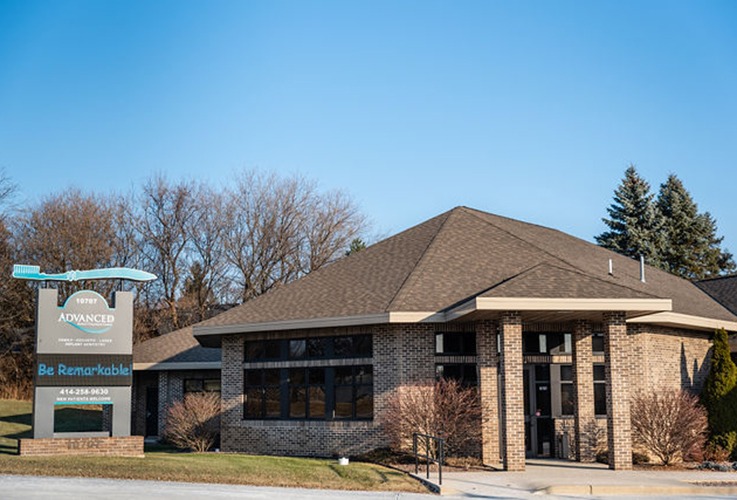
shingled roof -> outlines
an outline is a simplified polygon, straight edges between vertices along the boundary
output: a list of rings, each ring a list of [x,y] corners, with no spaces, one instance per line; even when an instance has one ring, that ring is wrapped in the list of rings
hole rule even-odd
[[[377,323],[396,321],[446,321],[449,313],[464,304],[499,301],[514,298],[537,299],[557,299],[585,301],[612,299],[625,311],[630,303],[633,317],[670,311],[669,324],[684,315],[701,318],[737,327],[737,317],[690,282],[646,265],[645,282],[641,281],[639,262],[556,230],[463,207],[458,207],[393,236],[291,283],[225,312],[195,327],[194,334],[203,345],[218,345],[220,334],[301,327]],[[609,259],[614,272],[609,274]]]
[[[172,369],[209,368],[215,369],[220,368],[221,352],[220,348],[210,348],[202,347],[193,336],[192,327],[186,327],[155,338],[150,339],[135,345],[133,349],[134,370],[151,369],[155,370]]]
[[[703,280],[695,283],[696,285],[733,313],[737,315],[737,275],[731,275]]]

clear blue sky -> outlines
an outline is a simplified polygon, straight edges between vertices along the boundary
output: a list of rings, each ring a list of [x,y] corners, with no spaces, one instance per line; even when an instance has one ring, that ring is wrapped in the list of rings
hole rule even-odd
[[[298,172],[316,180],[322,188],[341,188],[350,192],[381,234],[391,234],[460,204],[553,227],[590,240],[605,228],[601,220],[627,165],[633,162],[655,190],[670,172],[679,175],[698,203],[716,217],[727,247],[737,252],[737,1],[696,1],[386,1],[62,1],[0,0],[0,165],[19,184],[24,201],[74,185],[89,190],[127,190],[154,172],[220,182],[237,169],[257,167],[284,173]]]

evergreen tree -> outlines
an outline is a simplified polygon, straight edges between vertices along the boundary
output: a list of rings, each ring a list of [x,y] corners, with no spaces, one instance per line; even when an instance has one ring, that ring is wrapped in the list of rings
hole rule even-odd
[[[365,249],[367,245],[361,238],[356,238],[351,241],[349,248],[345,253],[346,256],[348,256],[361,251]]]
[[[595,238],[599,245],[619,253],[637,259],[641,254],[650,265],[658,265],[662,241],[660,237],[659,222],[649,184],[639,176],[634,166],[630,165],[625,172],[625,176],[621,183],[614,193],[614,201],[607,210],[610,217],[602,219],[610,229]]]
[[[737,421],[735,417],[736,405],[737,368],[731,358],[727,332],[723,329],[715,331],[712,351],[711,364],[701,395],[701,399],[708,412],[710,430],[712,435],[712,442],[717,443],[723,447],[734,448],[735,436],[727,436],[737,431]]]
[[[662,233],[664,241],[660,259],[661,267],[674,274],[690,279],[701,279],[734,270],[735,264],[730,253],[722,250],[720,246],[723,238],[716,236],[716,222],[709,213],[699,213],[697,205],[678,177],[672,174],[661,186],[656,203],[658,214],[662,222]]]

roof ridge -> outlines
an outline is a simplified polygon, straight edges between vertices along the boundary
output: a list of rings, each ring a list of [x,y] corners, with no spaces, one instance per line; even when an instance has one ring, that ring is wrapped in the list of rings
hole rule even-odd
[[[516,239],[524,242],[554,259],[571,266],[578,268],[572,264],[531,242],[526,239],[519,236],[480,216],[479,214],[482,213],[496,217],[501,217],[493,214],[463,207],[471,215],[477,218],[483,222],[494,227],[498,230],[503,232],[511,236]],[[517,221],[507,218],[508,220],[520,223],[532,225],[523,221]],[[536,226],[548,229],[543,226]]]
[[[575,264],[562,257],[557,256],[527,239],[510,232],[494,223],[483,218],[479,214],[484,212],[474,209],[468,209],[471,214],[490,225],[534,247],[547,255],[550,255],[553,259],[573,268],[581,275],[598,280],[604,283],[611,283],[587,272]],[[620,254],[599,246],[587,241],[559,230],[540,225],[496,215],[497,214],[486,213],[489,215],[506,219],[515,223],[519,223],[537,227],[561,234],[566,237],[575,239],[587,245],[592,245],[602,250],[611,252],[621,257],[628,258],[627,256]],[[625,284],[613,283],[618,286],[633,291],[657,297],[651,293],[642,291]],[[662,271],[656,267],[647,265],[649,268]]]
[[[393,305],[404,289],[404,288],[413,275],[418,268],[420,264],[424,259],[428,251],[451,217],[458,209],[464,207],[457,207],[450,210],[445,213],[446,216],[432,237],[429,241],[412,268],[396,291],[387,305],[386,312],[391,311]]]

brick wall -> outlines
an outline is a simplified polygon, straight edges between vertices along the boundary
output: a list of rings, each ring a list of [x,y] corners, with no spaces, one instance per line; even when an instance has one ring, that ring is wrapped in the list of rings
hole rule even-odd
[[[364,333],[373,333],[373,358],[356,360],[352,364],[372,364],[374,377],[374,417],[372,421],[264,421],[243,419],[243,343],[246,336],[238,335],[224,337],[222,346],[223,362],[221,445],[223,451],[235,451],[262,454],[316,456],[353,455],[389,444],[382,427],[383,414],[394,390],[409,384],[430,382],[434,380],[435,363],[434,354],[435,328],[434,324],[387,324],[370,327],[325,329],[305,331],[271,332],[268,337],[248,336],[249,339],[268,338],[298,338],[310,335],[346,335]],[[315,364],[345,364],[342,360],[304,362],[280,362],[280,366]]]
[[[130,436],[126,437],[73,438],[19,439],[18,444],[18,455],[29,456],[54,455],[56,456],[77,455],[111,456],[144,457],[143,436]]]
[[[700,392],[709,370],[710,363],[711,333],[661,327],[652,325],[628,325],[628,332],[632,342],[633,363],[631,367],[632,387],[649,391],[653,391],[663,388],[677,389],[681,388],[691,390],[696,393]]]

